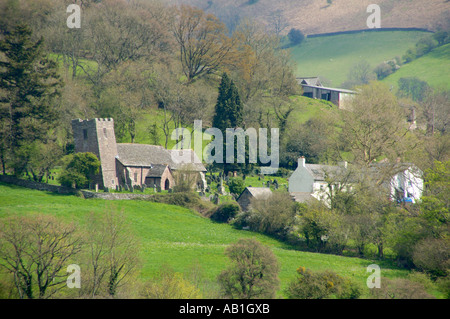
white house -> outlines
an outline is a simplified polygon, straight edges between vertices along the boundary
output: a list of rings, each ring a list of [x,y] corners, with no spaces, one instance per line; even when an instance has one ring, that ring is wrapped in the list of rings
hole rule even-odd
[[[345,186],[350,190],[355,177],[349,174],[347,163],[343,162],[336,166],[315,164],[307,164],[304,157],[300,157],[298,161],[298,167],[292,174],[289,179],[289,192],[295,201],[302,202],[313,199],[323,201],[328,205],[330,196],[330,191],[334,191],[335,187]],[[423,186],[422,172],[413,164],[407,163],[398,163],[389,166],[384,163],[371,165],[370,172],[375,178],[377,174],[388,174],[387,178],[383,178],[390,181],[383,186],[389,188],[392,200],[415,203],[422,196]]]

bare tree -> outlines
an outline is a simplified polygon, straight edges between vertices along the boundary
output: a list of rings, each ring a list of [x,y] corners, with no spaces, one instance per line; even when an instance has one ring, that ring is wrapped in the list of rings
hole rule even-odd
[[[363,163],[368,166],[382,156],[387,157],[391,162],[395,162],[397,158],[402,156],[414,146],[410,144],[408,137],[409,131],[403,111],[400,107],[396,98],[389,90],[386,86],[380,83],[372,83],[372,84],[361,87],[359,92],[351,102],[350,106],[350,110],[342,113],[343,125],[342,132],[339,136],[340,140],[347,150],[351,150],[355,158],[355,162]]]
[[[234,44],[234,40],[226,35],[226,26],[221,22],[212,14],[205,14],[202,10],[183,5],[177,9],[176,18],[172,26],[173,33],[179,46],[180,59],[184,73],[190,82],[202,75],[214,73],[218,70],[229,56]]]
[[[269,26],[271,30],[276,36],[280,36],[281,34],[289,25],[282,11],[283,10],[276,10],[270,14],[268,18],[269,24]]]
[[[76,234],[76,229],[73,224],[67,225],[59,221],[54,216],[40,215],[34,216],[14,216],[2,220],[0,230],[0,265],[14,277],[14,283],[21,298],[48,298],[64,286],[66,282],[67,273],[62,270],[69,265],[71,260],[81,249],[81,239]]]
[[[86,234],[87,256],[86,260],[87,264],[86,276],[90,279],[84,281],[88,283],[83,286],[82,294],[93,297],[98,296],[117,296],[120,288],[124,286],[128,280],[132,279],[139,266],[139,245],[132,233],[130,226],[123,213],[117,211],[115,207],[106,207],[104,214],[100,215],[92,213],[89,217]]]
[[[436,92],[429,90],[426,95],[423,101],[419,104],[420,116],[425,121],[427,128],[427,135],[433,135],[437,131],[443,134],[449,133],[450,127],[450,92],[446,91]]]

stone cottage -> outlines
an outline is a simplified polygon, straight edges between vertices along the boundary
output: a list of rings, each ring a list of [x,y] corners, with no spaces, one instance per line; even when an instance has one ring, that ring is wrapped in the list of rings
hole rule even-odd
[[[129,187],[139,186],[156,187],[162,190],[167,190],[173,187],[175,183],[173,173],[178,170],[184,169],[188,163],[188,169],[198,175],[201,184],[200,188],[207,188],[205,176],[206,169],[203,164],[199,161],[194,151],[190,149],[178,150],[168,150],[160,146],[154,145],[123,143],[116,143],[114,128],[114,122],[112,118],[105,119],[95,118],[96,119],[84,120],[78,119],[72,120],[72,126],[75,144],[75,152],[92,152],[98,157],[101,163],[100,173],[95,179],[95,183],[102,188],[114,188],[127,185]],[[173,159],[174,152],[186,155],[187,161],[183,163],[176,163]]]

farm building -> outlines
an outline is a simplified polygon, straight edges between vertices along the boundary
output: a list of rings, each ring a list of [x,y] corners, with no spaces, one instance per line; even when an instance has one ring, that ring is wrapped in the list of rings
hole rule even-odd
[[[270,188],[260,187],[246,187],[237,200],[238,203],[241,207],[243,211],[248,211],[250,208],[251,200],[254,198],[266,198],[270,196],[271,196],[272,192],[271,192]]]
[[[319,78],[315,77],[308,78],[297,78],[298,83],[302,86],[303,90],[303,95],[310,98],[326,100],[331,102],[337,106],[341,109],[345,109],[348,102],[357,92],[350,90],[335,88],[326,87],[322,86]]]

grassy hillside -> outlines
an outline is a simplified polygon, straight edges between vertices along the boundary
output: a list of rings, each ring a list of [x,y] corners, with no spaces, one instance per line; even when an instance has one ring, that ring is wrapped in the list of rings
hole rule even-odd
[[[364,287],[367,277],[366,268],[369,264],[376,263],[380,264],[383,276],[390,277],[406,277],[408,271],[396,269],[386,264],[363,259],[295,251],[290,247],[278,241],[263,235],[247,231],[237,230],[226,224],[217,224],[187,209],[180,207],[141,201],[122,201],[86,200],[75,196],[59,195],[11,186],[4,184],[0,184],[0,219],[10,214],[26,214],[41,213],[50,214],[67,221],[76,221],[82,226],[88,213],[93,212],[101,213],[111,205],[123,210],[132,225],[137,236],[140,240],[143,264],[141,276],[143,280],[155,274],[159,267],[165,264],[170,265],[178,272],[187,272],[193,264],[198,263],[204,272],[206,278],[213,280],[227,266],[227,259],[224,255],[225,247],[241,238],[254,238],[271,247],[279,260],[281,267],[280,277],[283,288],[295,275],[295,270],[301,265],[314,270],[331,269],[342,275],[352,278]],[[369,291],[364,288],[365,294]]]
[[[339,35],[315,38],[308,38],[299,46],[292,47],[292,56],[297,64],[297,76],[321,76],[331,81],[330,86],[339,87],[341,83],[345,81],[350,68],[356,63],[362,60],[369,62],[373,68],[382,62],[404,54],[408,48],[413,47],[415,44],[423,35],[428,33],[413,31],[385,31],[381,32],[370,32],[354,34]]]
[[[407,64],[403,65],[400,69],[383,80],[384,82],[397,88],[399,78],[416,77],[423,81],[425,81],[431,86],[435,88],[440,88],[450,90],[450,43],[441,47],[436,48],[429,53]]]

